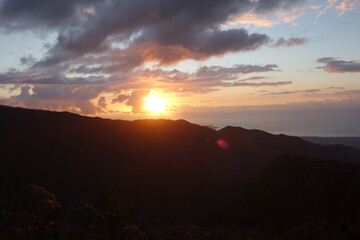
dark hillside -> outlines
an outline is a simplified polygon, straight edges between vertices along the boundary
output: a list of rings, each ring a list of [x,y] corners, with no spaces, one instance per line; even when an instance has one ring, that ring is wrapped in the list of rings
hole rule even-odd
[[[307,142],[299,138],[282,135],[274,135],[258,130],[248,130],[237,127],[227,127],[219,131],[193,124],[183,120],[148,120],[126,121],[85,117],[70,113],[33,110],[0,106],[0,130],[1,134],[0,169],[0,185],[1,197],[4,201],[17,189],[30,184],[42,185],[57,196],[59,200],[65,203],[73,200],[76,195],[86,192],[93,193],[100,192],[116,194],[124,197],[137,192],[141,193],[152,210],[167,219],[194,219],[208,215],[219,207],[229,204],[240,197],[251,183],[256,180],[266,165],[277,156],[287,154],[300,154],[352,162],[358,162],[360,158],[360,150],[343,146],[321,146]],[[227,141],[228,148],[222,148],[217,144],[220,139]]]
[[[222,220],[239,222],[243,225],[253,226],[264,225],[271,225],[284,228],[306,222],[318,221],[325,219],[334,222],[340,221],[347,222],[352,222],[360,219],[360,164],[342,162],[334,160],[292,155],[284,155],[270,162],[255,183],[250,186],[245,197],[231,205],[223,209],[215,219]]]

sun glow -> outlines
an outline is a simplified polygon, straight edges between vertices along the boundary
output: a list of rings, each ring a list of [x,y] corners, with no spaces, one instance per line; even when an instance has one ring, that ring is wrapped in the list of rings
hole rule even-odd
[[[147,97],[144,98],[145,102],[144,108],[149,111],[155,113],[161,113],[166,111],[166,107],[168,104],[167,100],[164,98],[163,98],[156,96],[152,91],[151,94]]]

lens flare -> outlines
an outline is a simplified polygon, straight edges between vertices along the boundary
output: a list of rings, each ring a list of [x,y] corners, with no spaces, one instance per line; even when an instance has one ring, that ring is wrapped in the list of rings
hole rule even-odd
[[[217,139],[217,144],[220,148],[227,149],[229,147],[228,143],[224,140],[223,139],[219,139],[218,141]]]

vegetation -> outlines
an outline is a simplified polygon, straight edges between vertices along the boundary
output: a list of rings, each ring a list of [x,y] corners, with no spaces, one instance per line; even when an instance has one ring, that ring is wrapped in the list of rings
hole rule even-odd
[[[162,222],[151,216],[148,210],[142,207],[138,196],[121,203],[117,197],[102,194],[92,195],[87,194],[81,195],[73,202],[64,207],[57,201],[54,195],[43,188],[35,185],[30,185],[21,190],[21,195],[28,197],[21,200],[23,204],[10,206],[2,206],[0,222],[0,239],[26,240],[31,239],[67,239],[106,240],[110,239],[139,240],[223,240],[259,239],[299,240],[324,239],[328,240],[335,239],[360,239],[360,221],[354,222],[330,222],[326,220],[320,220],[302,223],[280,231],[273,227],[264,225],[250,228],[235,224],[219,225],[198,225],[188,222],[184,223],[168,224]]]
[[[69,239],[110,240],[114,239],[135,240],[208,240],[274,239],[278,240],[307,239],[360,239],[360,150],[343,146],[319,146],[299,138],[282,135],[274,135],[258,130],[248,130],[236,127],[227,127],[218,131],[192,124],[182,120],[176,121],[165,120],[117,121],[83,117],[68,113],[58,113],[0,107],[0,210],[0,240],[55,239],[64,240]],[[219,139],[227,143],[226,148],[217,145]]]
[[[215,213],[200,221],[182,220],[170,221],[150,212],[147,206],[146,198],[139,193],[127,198],[105,194],[81,194],[72,201],[64,205],[58,201],[54,195],[40,186],[30,185],[20,189],[11,202],[3,202],[1,206],[0,239],[20,239],[73,239],[106,240],[110,239],[141,240],[234,240],[248,239],[303,240],[360,239],[360,213],[359,209],[360,183],[360,165],[336,161],[297,156],[283,156],[271,162],[265,169],[260,177],[248,190],[244,197],[236,200],[234,204],[221,208]]]

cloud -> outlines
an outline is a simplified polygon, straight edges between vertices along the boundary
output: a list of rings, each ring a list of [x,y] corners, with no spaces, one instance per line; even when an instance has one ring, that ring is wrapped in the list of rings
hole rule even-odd
[[[32,64],[31,71],[43,72],[52,67],[56,66],[64,77],[67,73],[100,74],[111,74],[119,72],[128,72],[149,62],[156,62],[160,65],[172,65],[187,59],[203,60],[216,56],[222,56],[231,52],[253,51],[268,43],[272,40],[268,35],[257,33],[250,33],[244,29],[222,29],[221,26],[234,16],[241,16],[271,14],[278,11],[288,10],[306,3],[306,0],[293,1],[289,0],[261,0],[257,1],[243,0],[210,1],[204,0],[195,1],[187,0],[140,0],[136,1],[124,0],[120,1],[80,0],[50,1],[37,0],[30,2],[23,0],[3,0],[0,4],[0,28],[8,31],[29,30],[50,32],[58,34],[56,40],[43,58],[34,63],[35,59],[30,56],[23,57],[20,61],[24,64]],[[55,76],[46,76],[50,78]]]
[[[325,0],[317,2],[319,5],[305,5],[302,3],[313,3],[313,1],[294,1],[290,4],[286,1],[269,1],[266,4],[266,1],[260,1],[261,3],[259,5],[265,6],[262,12],[259,6],[256,11],[252,11],[248,13],[242,14],[232,15],[224,25],[225,26],[231,26],[240,24],[249,27],[252,25],[256,27],[271,27],[278,24],[283,22],[292,24],[293,25],[298,25],[295,21],[308,12],[309,10],[317,12],[315,23],[321,16],[325,14],[331,9],[335,9],[339,12],[339,16],[349,11],[357,10],[360,5],[360,0],[345,0],[341,1],[335,0]],[[276,2],[277,2],[277,10],[270,14],[269,13],[270,6],[274,4]],[[279,5],[281,6],[279,9]]]
[[[306,44],[309,40],[305,38],[293,38],[287,39],[287,40],[283,38],[279,38],[272,47],[290,47],[302,45]]]
[[[353,73],[360,72],[360,61],[350,61],[338,60],[337,58],[329,57],[324,57],[326,58],[321,58],[316,61],[319,63],[321,63],[326,64],[322,67],[318,67],[324,69],[324,71],[331,73]]]
[[[3,0],[0,9],[0,18],[1,26],[9,31],[20,29],[41,29],[56,30],[58,34],[57,41],[48,52],[47,56],[38,62],[34,67],[44,67],[69,62],[77,61],[87,54],[106,55],[110,58],[118,59],[120,69],[134,68],[150,61],[156,61],[162,64],[173,64],[186,59],[202,60],[214,56],[221,56],[230,52],[247,51],[252,51],[269,42],[271,38],[265,34],[249,33],[243,29],[234,29],[222,30],[219,26],[229,20],[232,16],[252,14],[256,15],[271,14],[277,11],[289,10],[307,2],[306,0],[261,0],[257,1],[243,0],[210,1],[204,0],[195,1],[185,0],[144,0],[134,1],[126,0],[120,1],[110,0],[106,1],[94,0],[87,1],[83,0],[47,1],[34,1],[30,2],[23,0]],[[117,50],[115,45],[126,46]]]
[[[10,30],[14,30],[44,27],[49,28],[58,27],[70,24],[70,20],[76,15],[85,14],[85,9],[101,0],[77,0],[51,1],[37,0],[33,1],[21,0],[4,0],[0,2],[0,26],[5,27]]]
[[[106,108],[107,106],[106,98],[104,97],[100,97],[98,101],[98,106],[103,107],[101,108]]]
[[[150,94],[150,90],[135,90],[128,94],[120,94],[115,98],[112,99],[112,103],[124,103],[128,106],[131,107],[131,112],[135,114],[142,114],[147,112],[144,108],[145,101],[144,98],[148,96]]]
[[[279,24],[279,21],[273,20],[265,16],[264,16],[257,14],[251,13],[247,13],[245,14],[231,16],[228,21],[223,24],[225,26],[231,26],[241,24],[248,26],[253,25],[257,27],[271,27],[275,25]]]
[[[32,55],[28,55],[28,56],[21,57],[20,60],[20,64],[25,65],[33,65],[36,61],[36,60]]]
[[[360,1],[358,0],[344,0],[335,8],[339,11],[340,11],[339,15],[342,15],[348,11],[357,10],[360,5]]]
[[[309,94],[318,96],[330,96],[335,97],[333,96],[352,98],[360,98],[360,90],[356,89],[348,90],[342,87],[327,87],[329,88],[317,89],[308,89],[302,90],[284,91],[272,92],[266,91],[262,91],[263,95],[285,95],[296,94],[309,95]]]
[[[251,77],[240,80],[242,81],[246,81],[259,80],[267,79],[269,77],[261,76],[253,76],[255,77]]]
[[[258,73],[280,71],[277,65],[273,64],[265,65],[236,65],[232,67],[210,66],[202,66],[192,73],[182,72],[178,70],[146,69],[139,69],[130,73],[117,73],[109,78],[104,78],[96,76],[71,78],[60,75],[56,77],[49,77],[45,74],[39,74],[36,72],[19,72],[14,70],[0,76],[0,84],[5,85],[13,85],[20,93],[8,99],[7,103],[11,105],[55,110],[70,111],[85,114],[94,114],[105,111],[109,104],[120,103],[124,104],[132,108],[131,112],[137,114],[145,112],[143,108],[144,102],[143,98],[147,96],[151,89],[160,89],[166,93],[193,94],[206,93],[219,90],[224,87],[272,87],[291,84],[291,81],[264,81],[267,77],[256,76],[245,78],[243,76]],[[50,74],[53,71],[49,68]]]
[[[114,49],[109,47],[109,44],[96,45],[96,40],[91,42],[87,36],[84,40],[80,39],[76,39],[77,42],[71,42],[67,39],[61,40],[49,51],[49,55],[35,64],[34,67],[46,67],[70,61],[86,62],[88,59],[81,57],[85,54],[90,53],[101,53],[101,56],[95,64],[103,63],[108,64],[100,70],[109,71],[128,71],[140,66],[147,62],[156,62],[160,65],[172,65],[187,59],[204,60],[214,56],[222,56],[228,53],[243,51],[253,51],[266,44],[271,40],[266,34],[251,33],[244,29],[232,29],[228,30],[212,29],[202,29],[195,31],[186,33],[186,35],[175,38],[173,37],[179,33],[169,32],[160,32],[163,30],[150,30],[153,31],[158,31],[158,36],[153,33],[144,34],[133,42],[126,49]],[[97,68],[87,68],[88,72]]]
[[[126,105],[131,107],[132,109],[132,113],[139,114],[146,112],[144,108],[145,101],[144,98],[147,97],[150,93],[150,91],[146,90],[135,90],[137,91],[133,91],[129,97],[126,103]]]
[[[136,1],[124,0],[120,1],[80,0],[48,1],[39,0],[30,2],[23,0],[3,0],[0,6],[0,27],[9,31],[24,29],[36,30],[43,29],[47,31],[54,30],[58,35],[56,43],[51,47],[47,55],[37,63],[35,67],[45,67],[72,61],[84,61],[83,56],[93,54],[100,56],[99,64],[105,54],[111,59],[117,59],[122,63],[117,65],[121,70],[134,68],[150,61],[156,61],[162,64],[173,64],[186,59],[203,60],[213,56],[221,56],[230,52],[247,51],[253,51],[269,42],[271,38],[265,34],[249,33],[242,28],[223,30],[220,26],[239,21],[244,24],[256,24],[260,26],[270,26],[276,23],[267,17],[274,14],[279,16],[283,21],[290,22],[304,14],[305,5],[309,0],[236,0],[214,1],[200,0],[196,1],[186,0],[140,0]],[[354,9],[355,1],[345,0],[337,7],[343,9]],[[291,39],[279,45],[289,46],[299,45],[302,40]],[[121,45],[120,49],[115,47]]]
[[[356,10],[360,5],[360,1],[358,0],[344,0],[340,1],[336,0],[327,0],[326,3],[318,5],[312,6],[310,6],[310,8],[317,11],[318,12],[317,17],[318,20],[319,18],[319,17],[327,13],[330,9],[334,9],[334,8],[339,12],[338,14],[339,16],[349,11]]]
[[[257,83],[249,82],[242,82],[242,81],[240,82],[222,83],[221,86],[226,87],[255,87],[272,86],[278,86],[289,85],[293,83],[290,81],[286,81],[268,82],[261,82]]]
[[[55,84],[57,85],[61,84],[65,85],[94,84],[104,84],[107,79],[101,76],[77,77],[66,77],[61,73],[56,70],[52,71],[50,68],[47,72],[27,71],[20,72],[15,70],[11,70],[5,73],[0,74],[0,84],[14,84],[49,85]]]
[[[298,25],[295,23],[295,19],[296,20],[302,16],[306,13],[307,8],[295,8],[285,11],[284,10],[279,12],[278,15],[278,16],[283,22],[290,23],[294,25]]]
[[[360,89],[354,89],[352,90],[345,90],[337,91],[330,94],[334,95],[338,95],[349,96],[347,97],[351,96],[358,97],[359,99],[360,95]]]
[[[342,87],[336,87],[332,86],[327,88],[327,89],[340,90],[345,88]]]
[[[278,66],[274,64],[269,64],[267,65],[237,65],[230,67],[211,66],[209,67],[205,66],[201,67],[192,73],[186,73],[175,70],[171,71],[158,70],[156,71],[146,70],[143,72],[139,72],[140,78],[157,78],[157,86],[160,88],[170,92],[193,93],[206,93],[219,90],[219,87],[249,87],[270,86],[274,86],[291,84],[291,81],[275,82],[253,82],[257,80],[262,80],[265,78],[260,77],[245,79],[239,79],[242,75],[254,73],[279,71]],[[252,82],[246,82],[250,80]]]
[[[298,94],[309,94],[316,93],[321,91],[321,89],[308,89],[306,90],[301,90],[287,91],[271,92],[267,92],[263,94],[265,95],[281,95]]]
[[[313,10],[314,9],[318,11],[317,18],[318,20],[319,18],[319,17],[325,14],[326,14],[326,12],[330,9],[334,7],[337,1],[338,0],[327,0],[326,3],[316,6],[313,6]]]
[[[56,34],[56,39],[42,58],[36,59],[32,56],[25,56],[19,60],[27,69],[21,71],[13,70],[0,74],[0,84],[16,85],[21,94],[7,99],[12,103],[25,105],[31,107],[73,111],[83,113],[93,114],[113,103],[123,103],[131,107],[133,112],[141,112],[142,97],[150,89],[162,89],[166,92],[191,94],[213,92],[225,87],[272,87],[291,84],[291,81],[279,81],[257,76],[243,77],[247,74],[279,71],[278,66],[274,64],[260,65],[237,65],[230,67],[212,66],[208,67],[204,66],[191,73],[175,70],[162,70],[160,66],[172,66],[182,61],[190,59],[201,61],[214,57],[219,57],[230,53],[252,51],[271,45],[274,41],[276,47],[287,47],[305,44],[307,40],[303,38],[281,38],[275,41],[269,35],[247,30],[241,27],[229,28],[230,22],[263,26],[270,26],[282,21],[292,22],[304,13],[308,0],[228,0],[219,1],[199,0],[68,0],[58,1],[32,0],[0,0],[0,32],[33,31],[44,34]],[[152,69],[145,69],[148,63],[154,64]]]
[[[112,99],[112,103],[122,103],[127,100],[129,99],[129,95],[121,94],[116,97],[117,98]]]
[[[236,15],[232,15],[224,25],[224,26],[243,25],[249,28],[252,25],[256,27],[271,27],[278,24],[283,22],[292,24],[297,25],[295,21],[305,14],[310,10],[317,12],[315,24],[321,16],[325,14],[331,9],[336,9],[339,16],[349,11],[357,10],[360,5],[360,0],[344,0],[340,1],[336,0],[324,0],[317,3],[320,5],[308,5],[304,6],[303,2],[313,3],[313,1],[293,1],[289,6],[287,1],[277,1],[277,4],[282,5],[273,14],[269,14],[270,5],[273,5],[275,1],[269,1],[266,4],[263,0],[259,5],[265,6],[263,12],[259,6],[256,11],[252,11],[248,13],[244,14],[241,13]]]
[[[202,67],[197,70],[197,74],[198,76],[202,76],[223,75],[240,74],[245,74],[263,72],[279,71],[277,65],[273,64],[262,65],[236,65],[230,68],[228,68],[217,66],[206,67],[206,66]]]
[[[32,108],[62,111],[68,111],[85,114],[95,114],[102,111],[102,109],[95,105],[91,100],[95,99],[102,92],[107,88],[99,85],[95,87],[86,85],[37,85],[33,86],[25,85],[15,85],[15,88],[20,91],[20,94],[13,96],[2,101],[2,104]]]

